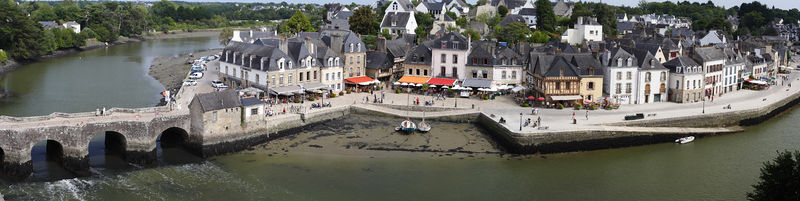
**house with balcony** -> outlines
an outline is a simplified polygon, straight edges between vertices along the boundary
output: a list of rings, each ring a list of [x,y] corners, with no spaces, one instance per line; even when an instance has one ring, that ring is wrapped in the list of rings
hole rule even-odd
[[[723,70],[726,57],[722,49],[715,47],[694,47],[689,55],[699,64],[703,67],[704,77],[704,97],[706,100],[710,100],[714,97],[722,94],[722,88]]]

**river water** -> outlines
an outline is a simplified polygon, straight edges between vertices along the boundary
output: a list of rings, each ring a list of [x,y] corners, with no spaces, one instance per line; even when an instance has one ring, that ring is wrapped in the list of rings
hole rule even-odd
[[[206,49],[216,48],[220,47],[216,37],[197,37],[191,38],[153,40],[97,49],[45,60],[20,67],[16,70],[6,74],[0,81],[0,88],[12,93],[11,97],[0,98],[0,114],[11,116],[23,116],[46,115],[55,112],[81,112],[94,111],[99,107],[123,107],[132,108],[153,106],[158,103],[161,97],[160,92],[164,91],[164,87],[152,77],[147,74],[150,64],[155,57],[174,56]]]
[[[166,149],[161,155],[165,156],[159,167],[143,168],[127,164],[120,164],[118,159],[111,158],[98,160],[97,149],[90,156],[94,174],[90,177],[12,183],[0,181],[4,185],[0,190],[7,200],[743,200],[757,179],[762,163],[774,157],[777,150],[800,148],[800,125],[793,120],[800,119],[800,112],[794,109],[775,118],[736,134],[698,139],[693,143],[681,145],[669,143],[635,147],[572,153],[520,157],[495,154],[458,154],[438,158],[435,154],[415,152],[392,152],[364,150],[357,154],[286,152],[269,148],[272,144],[237,153],[214,157],[201,161],[186,160],[175,162],[167,161],[191,158],[187,153],[172,152],[170,160]],[[394,125],[399,119],[352,115],[347,118],[311,127],[299,135],[391,132],[385,125]],[[433,122],[432,136],[449,135],[486,136],[483,130],[471,124]],[[180,41],[148,41],[154,46],[167,47]],[[44,173],[62,174],[48,165]],[[142,100],[133,105],[153,103]],[[92,143],[102,143],[102,139],[97,138]],[[195,44],[211,44],[194,41]],[[362,122],[372,122],[369,126]]]

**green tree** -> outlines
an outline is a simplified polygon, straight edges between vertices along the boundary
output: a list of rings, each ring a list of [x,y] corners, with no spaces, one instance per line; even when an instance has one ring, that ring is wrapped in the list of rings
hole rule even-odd
[[[536,43],[546,43],[550,40],[550,36],[549,33],[539,30],[537,30],[533,32],[531,36],[531,42]]]
[[[610,8],[605,4],[599,4],[597,8],[595,10],[597,14],[597,19],[599,24],[603,25],[603,30],[604,34],[609,35],[615,35],[617,34],[616,25],[617,20],[612,9]]]
[[[383,29],[381,33],[381,37],[382,35],[385,39],[390,40],[392,39],[392,35],[388,29]]]
[[[376,20],[371,8],[366,6],[361,6],[354,11],[353,15],[349,17],[348,21],[350,25],[350,28],[353,32],[364,35],[374,34],[378,28],[374,26]]]
[[[32,12],[31,13],[31,17],[32,17],[34,21],[53,21],[57,20],[58,16],[56,14],[54,10],[49,4],[45,3],[38,3],[38,9],[37,9]]]
[[[552,6],[549,0],[536,0],[535,4],[537,11],[537,28],[549,32],[553,32],[555,29],[556,21],[556,17],[552,8]]]
[[[516,23],[511,23],[504,26],[496,26],[494,30],[494,36],[498,41],[502,42],[517,43],[518,41],[527,39],[530,36],[531,32],[525,23],[519,22],[514,22]]]
[[[310,31],[314,31],[314,28],[312,27],[310,22],[303,13],[298,10],[295,13],[286,23],[288,27],[288,31],[292,33],[305,32]]]
[[[485,5],[490,1],[486,0],[478,0],[475,5],[479,6],[481,5]]]
[[[106,27],[102,26],[94,26],[96,27],[91,27],[92,29],[95,33],[95,37],[98,41],[105,42],[113,42],[117,40],[118,36],[118,35],[107,29]]]
[[[448,10],[445,14],[450,17],[450,18],[454,20],[458,18],[457,17],[456,13],[449,11]]]
[[[221,29],[219,36],[218,35],[219,44],[224,46],[227,45],[227,44],[233,36],[233,29],[229,27],[228,27]]]
[[[789,152],[791,151],[779,152],[777,157],[771,161],[767,161],[761,169],[761,173],[757,184],[753,185],[754,191],[747,193],[748,200],[757,201],[769,201],[800,200],[800,151]]]
[[[507,7],[503,5],[499,5],[501,6],[498,6],[497,11],[498,9],[498,15],[499,13],[500,17],[505,17],[508,13],[509,11]]]
[[[51,29],[44,32],[44,39],[42,42],[43,47],[44,45],[45,51],[46,52],[50,52],[55,50],[58,49],[58,44],[55,37],[56,37],[53,31],[57,29]]]
[[[428,32],[430,31],[428,27],[422,26],[418,26],[414,31],[418,39],[419,38],[426,38],[428,36]]]
[[[0,20],[0,48],[8,52],[9,57],[17,59],[29,59],[46,52],[44,46],[39,43],[44,40],[41,25],[31,19],[16,5],[7,1],[0,1],[0,19],[7,19],[5,20]]]
[[[456,25],[462,28],[467,28],[467,24],[468,20],[466,18],[462,17],[456,20]]]
[[[0,51],[0,63],[5,63],[8,59],[8,57],[5,51],[1,50]]]
[[[418,26],[424,26],[429,28],[432,26],[433,22],[433,17],[431,14],[427,13],[424,13],[418,12],[414,14],[414,16]]]
[[[481,39],[481,35],[478,31],[471,29],[465,29],[461,34],[465,36],[469,36],[471,40],[476,41]]]

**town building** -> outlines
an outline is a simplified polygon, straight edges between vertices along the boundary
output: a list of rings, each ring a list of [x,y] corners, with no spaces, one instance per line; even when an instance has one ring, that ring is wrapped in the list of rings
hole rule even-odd
[[[694,60],[703,67],[704,77],[704,96],[707,101],[714,97],[722,94],[722,73],[726,57],[723,51],[715,47],[695,47],[690,55]]]
[[[418,25],[414,16],[413,12],[387,12],[381,23],[381,30],[387,30],[394,35],[413,34]]]
[[[242,108],[241,117],[243,126],[247,126],[248,124],[252,124],[265,123],[267,115],[265,113],[266,103],[255,97],[249,97],[245,98],[241,98],[241,102]]]
[[[630,104],[634,103],[635,97],[633,92],[637,90],[637,84],[638,66],[636,61],[638,61],[634,55],[626,51],[625,49],[617,47],[602,53],[601,59],[605,68],[604,70],[603,89],[613,103],[614,102],[620,104]]]
[[[433,40],[431,48],[431,52],[433,57],[431,61],[431,72],[434,77],[449,78],[460,80],[462,80],[466,77],[465,68],[467,61],[467,57],[471,48],[471,39],[462,35],[457,32],[450,32],[442,36]]]
[[[637,89],[634,93],[635,101],[634,99],[634,104],[643,104],[667,101],[668,91],[668,69],[663,66],[649,51],[640,49],[626,47],[625,50],[631,53],[637,58],[638,73],[636,81],[637,85]]]
[[[723,94],[739,90],[741,88],[738,85],[739,81],[745,79],[741,76],[740,72],[745,69],[746,62],[743,56],[731,48],[726,48],[723,50],[726,58],[725,59],[725,63],[723,67],[723,85],[722,83],[723,91],[722,89]]]
[[[195,95],[189,105],[191,121],[191,133],[195,133],[204,136],[215,136],[238,130],[243,130],[242,125],[242,104],[237,91],[232,90],[221,91]]]
[[[577,17],[578,21],[574,26],[574,28],[566,30],[561,37],[561,41],[573,45],[581,44],[585,42],[596,41],[602,41],[603,37],[603,33],[602,26],[596,20],[596,18],[584,17]]]
[[[549,55],[536,52],[531,52],[531,60],[528,65],[526,78],[527,84],[527,88],[532,92],[531,95],[538,97],[544,97],[546,102],[544,103],[549,105],[556,104],[578,103],[582,98],[580,95],[580,82],[579,73],[576,69],[564,56],[558,55]]]
[[[414,76],[421,76],[432,77],[432,72],[431,68],[432,60],[432,51],[430,47],[433,43],[433,41],[427,41],[423,43],[411,48],[406,56],[403,66],[405,75]]]
[[[702,66],[689,57],[681,56],[666,62],[662,65],[669,69],[669,81],[670,85],[668,94],[670,101],[678,103],[689,103],[702,101],[704,86],[703,82],[704,78],[703,73]]]

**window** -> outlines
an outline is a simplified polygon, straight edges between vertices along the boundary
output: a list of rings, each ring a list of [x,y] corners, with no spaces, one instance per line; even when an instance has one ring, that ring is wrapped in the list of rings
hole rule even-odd
[[[456,54],[452,55],[453,59],[453,64],[457,64],[458,62],[458,55],[454,55]]]
[[[260,80],[260,78],[258,74],[255,75],[255,80],[256,84],[259,84]]]
[[[326,73],[325,76],[326,74],[326,79],[324,80],[329,81],[329,77],[330,73]]]
[[[441,54],[441,61],[439,62],[443,63],[446,63],[446,55],[445,54]]]
[[[626,74],[626,78],[627,80],[631,80],[632,78],[632,73],[631,72],[627,72]]]
[[[258,109],[260,108],[252,108],[250,113],[252,117],[253,116],[258,114]]]
[[[512,79],[516,79],[517,78],[517,74],[516,71],[512,71],[511,73],[512,77]]]
[[[644,91],[646,97],[649,93],[650,95],[650,84],[645,84],[645,88]]]
[[[274,75],[273,74],[271,84],[274,85],[276,84],[276,79]]]
[[[337,77],[338,80],[341,80],[341,72],[336,73],[338,74]]]
[[[476,56],[474,56],[473,59],[472,63],[475,64],[479,63],[478,62],[478,60]]]
[[[676,80],[676,83],[675,88],[678,89],[680,88],[680,82],[681,84],[680,80]]]
[[[666,81],[667,78],[666,73],[667,72],[661,72],[660,77],[660,81]]]
[[[621,80],[622,78],[622,72],[617,72],[616,75],[617,80]]]
[[[593,75],[594,75],[594,67],[589,67],[588,72],[588,74]]]
[[[676,73],[681,73],[680,70],[681,72],[681,68],[679,67],[676,68]]]
[[[317,71],[314,71],[314,75],[313,73],[314,77],[313,79],[316,80],[317,78]]]
[[[288,63],[288,68],[291,69],[293,68],[293,63],[294,62],[290,61]]]
[[[279,82],[280,80],[279,84],[282,86],[284,83],[284,75],[280,75],[280,79]]]
[[[556,90],[560,90],[561,88],[561,82],[556,82],[555,85]]]
[[[588,90],[594,90],[594,82],[589,82],[587,85]]]
[[[217,111],[213,111],[212,114],[212,118],[211,116],[212,122],[216,122],[217,120]]]
[[[565,89],[569,90],[570,88],[570,83],[572,82],[565,82]]]
[[[441,77],[445,77],[446,73],[446,67],[443,67],[442,65],[440,75]]]
[[[299,75],[299,78],[298,78],[301,83],[304,79],[303,78],[303,74],[302,71]]]
[[[458,67],[453,67],[452,70],[453,74],[451,75],[454,77],[458,77],[457,68]]]
[[[408,69],[408,73],[409,75],[413,75],[413,69]]]
[[[633,66],[633,59],[632,58],[628,58],[627,61],[627,66]]]
[[[645,81],[647,82],[651,81],[651,73],[649,72],[648,71],[645,75]]]
[[[483,64],[488,64],[488,58],[486,57],[484,57],[483,62]]]
[[[665,83],[661,83],[660,86],[659,92],[661,93],[665,93],[666,92]]]
[[[306,80],[310,80],[310,72],[306,72]]]
[[[426,69],[422,70],[424,71],[424,75],[427,76],[428,76],[428,70]]]
[[[356,63],[360,64],[360,60],[361,62],[360,57],[360,56],[357,56]]]
[[[418,75],[422,75],[420,73],[420,69],[416,69],[416,74]]]
[[[352,43],[349,44],[350,50],[350,52],[354,52],[354,44]]]
[[[353,58],[351,55],[349,58],[349,64],[353,64]]]
[[[501,74],[501,79],[506,79],[506,76],[507,72],[506,71],[502,71]]]
[[[618,58],[617,63],[618,61],[617,66],[620,67],[621,67],[623,63],[623,58]]]
[[[632,84],[630,83],[626,83],[626,93],[631,93],[632,89]]]
[[[621,94],[622,90],[621,83],[617,83],[616,86],[616,94]]]
[[[507,60],[504,56],[501,60],[501,65],[507,65]]]
[[[473,78],[477,78],[478,74],[476,70],[473,70],[472,76]]]
[[[291,84],[293,81],[292,76],[293,78],[293,74],[289,74],[288,77],[288,79],[287,84]]]
[[[357,46],[357,51],[360,52],[361,50],[361,43],[358,43]]]

